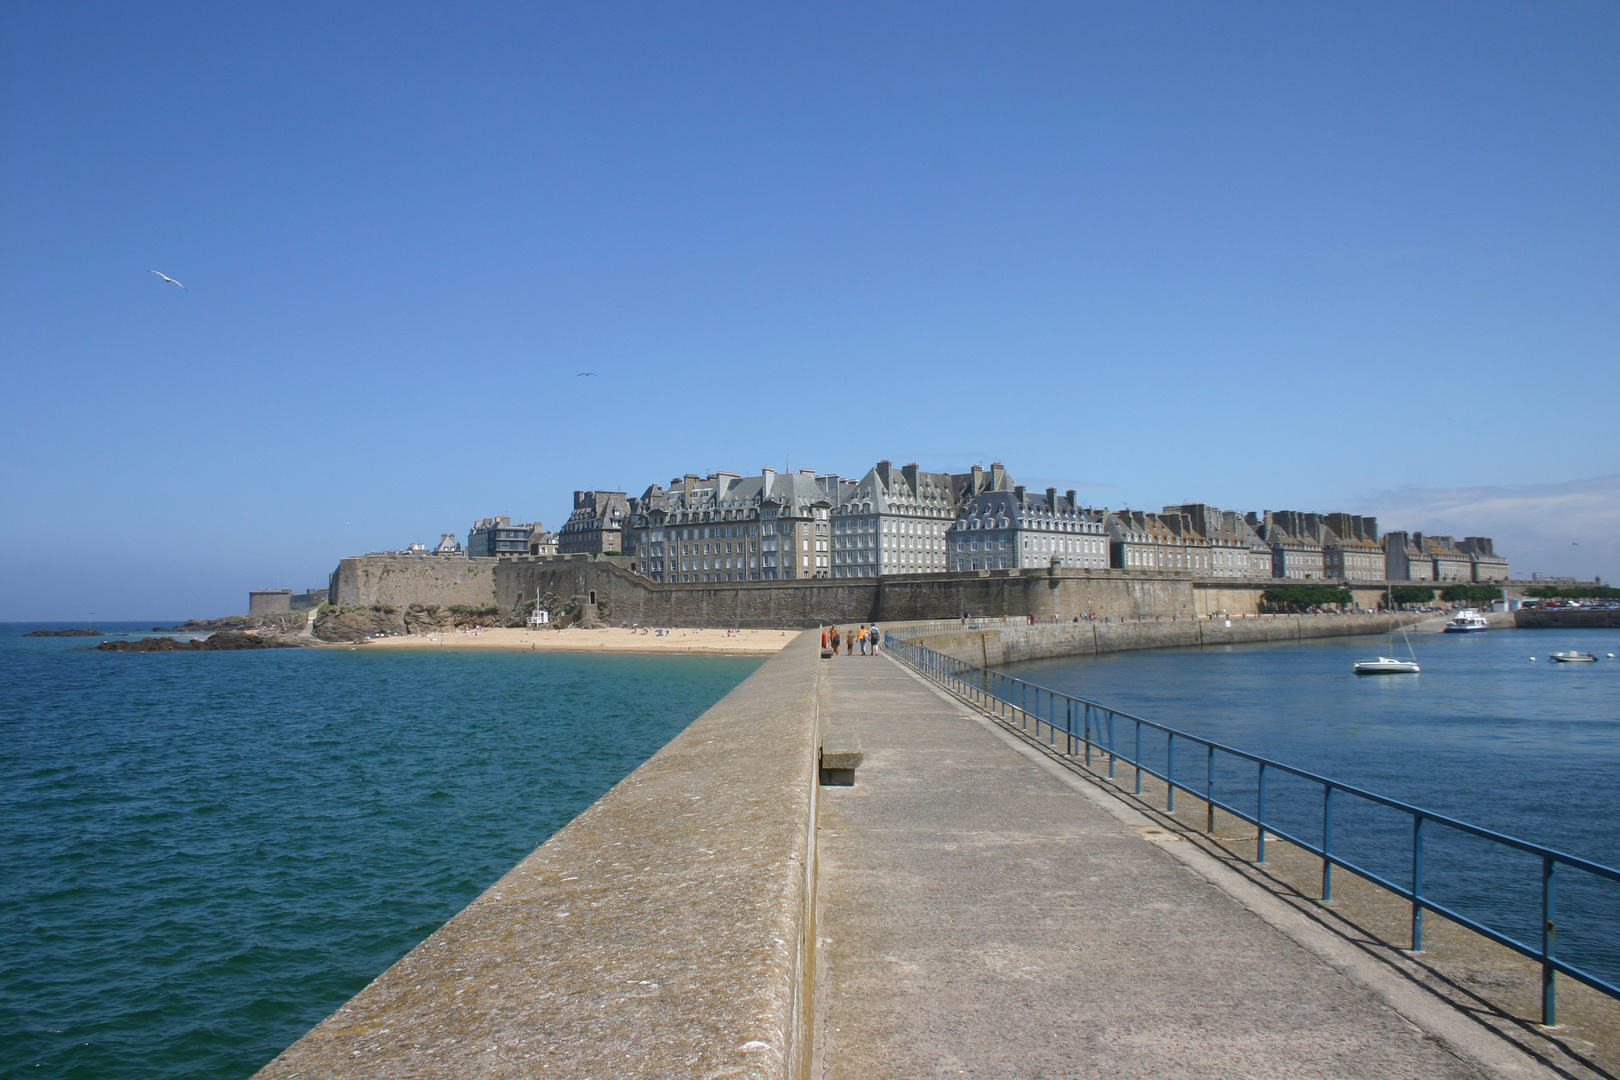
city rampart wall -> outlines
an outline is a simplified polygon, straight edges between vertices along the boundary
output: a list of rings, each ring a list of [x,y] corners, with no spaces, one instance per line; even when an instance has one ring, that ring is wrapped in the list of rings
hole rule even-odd
[[[359,556],[342,559],[331,577],[330,602],[338,606],[394,606],[402,609],[412,603],[422,604],[483,606],[495,603],[495,571],[497,560],[493,558]]]
[[[1119,621],[1155,617],[1183,619],[1253,615],[1270,580],[1200,579],[1184,574],[1116,570],[1006,571],[931,574],[877,579],[814,579],[789,581],[673,584],[657,583],[630,571],[631,559],[616,556],[576,555],[559,557],[469,558],[369,556],[345,558],[332,576],[332,602],[340,606],[477,605],[496,603],[503,615],[526,611],[538,594],[566,604],[577,598],[596,603],[603,622],[698,627],[812,627],[835,623],[874,620],[882,623],[977,616],[1026,615],[1064,619],[1091,616]],[[1356,588],[1356,602],[1371,609],[1381,600],[1382,588]]]
[[[661,584],[628,571],[629,559],[601,556],[502,559],[495,572],[496,599],[503,613],[518,610],[547,594],[564,600],[595,595],[605,621],[662,625],[732,627],[809,627],[841,622],[876,620],[881,623],[980,615],[1029,615],[1064,618],[1088,615],[1121,619],[1157,616],[1187,618],[1214,613],[1255,613],[1266,582],[1203,582],[1186,575],[1118,571],[1006,572],[922,575],[880,579],[817,579],[769,582]]]

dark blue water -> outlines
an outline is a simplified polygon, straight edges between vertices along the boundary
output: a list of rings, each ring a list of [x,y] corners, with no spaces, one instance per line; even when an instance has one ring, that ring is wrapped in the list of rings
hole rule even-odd
[[[381,972],[754,670],[758,658],[433,651],[288,650],[183,654],[110,654],[83,650],[98,639],[23,639],[12,624],[0,628],[0,1067],[4,1077],[237,1078],[247,1076]]]
[[[1026,662],[1002,669],[1008,674],[1496,831],[1611,866],[1620,866],[1620,664],[1620,631],[1506,630],[1412,638],[1422,674],[1357,678],[1350,665],[1390,650],[1382,638],[1333,639],[1295,644],[1148,651]],[[1539,944],[1541,860],[1443,828],[1425,827],[1424,894],[1531,944]],[[1620,983],[1620,885],[1561,868],[1557,884],[1559,952]],[[1333,849],[1407,888],[1413,871],[1411,817],[1348,798],[1335,797]],[[1272,772],[1267,777],[1267,818],[1318,846],[1322,836],[1322,788]],[[1216,796],[1253,814],[1258,793],[1255,765],[1217,755]],[[1201,792],[1209,774],[1206,754],[1185,743],[1177,751],[1175,779]],[[1162,773],[1167,765],[1167,739],[1150,731],[1143,736],[1143,760]],[[1601,658],[1597,664],[1559,665],[1546,659],[1551,650],[1591,650]],[[1134,725],[1115,720],[1116,746],[1134,748]]]

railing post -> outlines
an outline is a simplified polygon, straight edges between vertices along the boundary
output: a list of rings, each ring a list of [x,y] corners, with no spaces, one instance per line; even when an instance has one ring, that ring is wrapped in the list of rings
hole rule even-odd
[[[1114,714],[1110,709],[1107,720],[1107,732],[1109,763],[1108,777],[1112,780],[1115,776],[1115,764],[1117,756],[1115,752],[1114,731]]]
[[[1423,882],[1424,832],[1424,816],[1420,813],[1414,815],[1412,859],[1413,857],[1412,884],[1412,941],[1411,952],[1422,952],[1422,924],[1423,908],[1421,898]]]
[[[1258,780],[1257,787],[1258,791],[1256,820],[1257,824],[1257,845],[1256,864],[1263,864],[1265,860],[1265,795],[1266,763],[1263,761],[1258,763]]]
[[[1065,707],[1066,717],[1065,721],[1066,743],[1065,756],[1072,756],[1074,752],[1073,711],[1073,699],[1065,697]]]
[[[1174,774],[1174,732],[1169,732],[1167,742],[1167,767],[1166,772],[1167,794],[1167,812],[1174,813],[1174,793],[1175,787],[1173,778]]]
[[[1553,965],[1556,931],[1555,910],[1556,888],[1555,872],[1556,862],[1551,856],[1544,856],[1542,870],[1542,961],[1541,970],[1542,992],[1542,1024],[1549,1027],[1556,1026],[1556,1006],[1555,969]]]
[[[1206,835],[1213,836],[1215,821],[1215,805],[1213,801],[1214,761],[1215,750],[1213,745],[1208,745],[1206,781],[1206,805],[1207,809],[1206,828]]]
[[[1135,794],[1140,796],[1142,789],[1142,773],[1141,720],[1135,720],[1134,758],[1135,772]]]
[[[1087,703],[1085,707],[1085,764],[1089,767],[1092,763],[1092,744],[1091,740],[1092,726],[1092,705]]]
[[[1327,902],[1332,900],[1332,863],[1330,853],[1332,834],[1333,787],[1329,785],[1324,786],[1323,834],[1322,901]]]

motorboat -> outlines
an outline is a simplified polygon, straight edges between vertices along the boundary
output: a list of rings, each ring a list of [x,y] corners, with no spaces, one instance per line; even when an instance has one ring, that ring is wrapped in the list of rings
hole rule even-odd
[[[1458,612],[1444,627],[1444,633],[1471,633],[1489,630],[1489,621],[1476,609],[1465,609]]]
[[[1421,669],[1418,663],[1413,659],[1405,660],[1379,656],[1376,660],[1361,661],[1354,664],[1353,668],[1355,675],[1412,674],[1419,673]]]
[[[1562,663],[1596,663],[1597,657],[1591,652],[1570,650],[1550,653],[1551,660]]]

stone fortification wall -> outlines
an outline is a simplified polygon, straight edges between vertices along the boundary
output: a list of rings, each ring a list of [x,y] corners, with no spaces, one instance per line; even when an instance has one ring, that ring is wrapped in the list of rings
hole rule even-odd
[[[360,556],[342,559],[331,577],[330,602],[339,607],[396,607],[402,609],[412,604],[487,606],[495,601],[495,558],[481,558]]]
[[[1029,615],[1067,619],[1088,615],[1123,620],[1158,616],[1180,618],[1257,614],[1261,593],[1275,582],[1197,579],[1189,575],[1116,570],[1012,571],[907,576],[903,578],[685,584],[658,584],[630,571],[631,559],[591,554],[548,558],[483,559],[367,556],[344,559],[332,577],[332,603],[338,606],[498,605],[503,616],[527,613],[537,596],[552,604],[595,603],[603,622],[700,627],[809,627],[861,620],[888,622],[956,618],[962,615]],[[1376,607],[1381,589],[1356,589],[1357,601]]]
[[[1055,623],[970,630],[936,631],[914,635],[916,640],[939,652],[970,663],[990,667],[1026,660],[1144,649],[1302,640],[1313,638],[1387,633],[1392,622],[1386,615],[1279,615],[1224,619],[1185,619],[1164,621]],[[1407,625],[1415,624],[1422,616],[1402,616]],[[891,631],[911,637],[903,627]]]
[[[775,1080],[807,1075],[813,966],[819,642],[808,633],[798,638],[450,921],[257,1074],[262,1080],[554,1076],[610,1080],[717,1077]]]
[[[262,616],[274,614],[287,613],[292,610],[292,589],[278,589],[276,590],[254,590],[249,592],[249,616]]]
[[[538,594],[568,601],[576,597],[599,604],[603,621],[682,626],[807,627],[861,620],[892,622],[976,615],[1032,615],[1068,618],[1089,613],[1118,620],[1159,615],[1186,618],[1214,613],[1254,613],[1266,583],[1204,583],[1186,575],[1133,573],[1128,571],[998,572],[979,574],[941,574],[878,580],[815,579],[799,581],[659,585],[629,571],[627,559],[601,556],[573,556],[560,558],[501,560],[495,571],[496,601],[503,613],[526,609]]]

